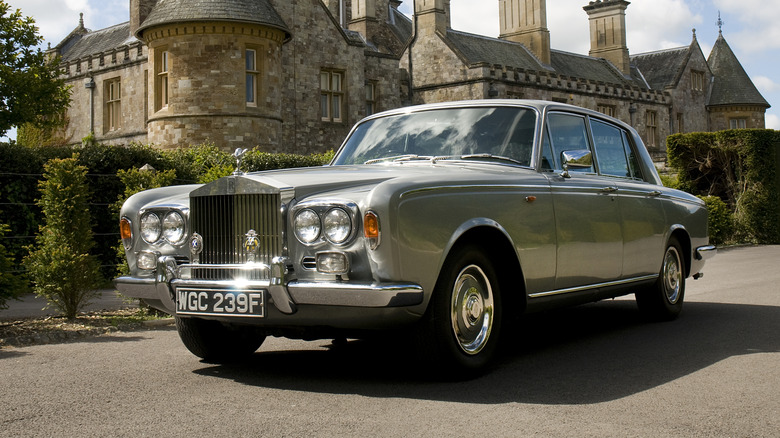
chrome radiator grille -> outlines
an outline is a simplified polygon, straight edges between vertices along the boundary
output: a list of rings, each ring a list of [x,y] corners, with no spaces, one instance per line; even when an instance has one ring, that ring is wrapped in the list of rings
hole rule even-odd
[[[203,250],[200,256],[200,263],[212,265],[243,264],[249,261],[250,256],[244,246],[245,236],[250,230],[254,230],[259,241],[259,248],[255,254],[255,262],[269,265],[274,257],[281,255],[282,249],[282,221],[280,196],[276,194],[238,194],[195,197],[190,199],[190,212],[192,231],[201,235],[203,239]],[[192,271],[195,277],[205,279],[230,279],[234,277],[229,270],[199,268]],[[267,278],[267,271],[253,273],[252,279]]]

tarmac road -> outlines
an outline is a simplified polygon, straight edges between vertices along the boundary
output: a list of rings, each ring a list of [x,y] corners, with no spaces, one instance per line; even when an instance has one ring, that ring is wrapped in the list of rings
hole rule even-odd
[[[780,437],[780,245],[727,249],[708,263],[704,279],[689,282],[683,315],[673,323],[641,323],[632,299],[620,299],[529,317],[513,335],[516,342],[507,345],[496,369],[482,378],[460,383],[429,382],[422,379],[401,345],[354,341],[334,347],[327,341],[310,342],[269,339],[247,364],[224,366],[202,363],[184,349],[173,329],[114,334],[73,343],[0,349],[0,437],[48,436],[389,436],[506,437],[527,436],[612,437]]]

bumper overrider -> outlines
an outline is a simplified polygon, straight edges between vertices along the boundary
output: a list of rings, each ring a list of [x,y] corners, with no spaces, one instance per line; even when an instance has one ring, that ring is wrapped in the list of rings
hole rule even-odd
[[[366,328],[360,321],[367,323],[378,316],[396,321],[374,321],[378,327],[416,318],[406,309],[423,303],[423,290],[421,286],[410,283],[363,283],[344,281],[303,281],[286,279],[287,264],[284,258],[274,258],[271,264],[252,263],[233,265],[177,264],[175,257],[159,256],[154,274],[147,277],[124,276],[114,280],[116,288],[125,296],[162,304],[163,310],[178,316],[207,318],[262,325],[295,324],[298,319],[306,325],[351,325]],[[268,280],[242,279],[240,274],[232,280],[208,280],[191,278],[195,269],[228,270],[234,273],[266,271]],[[234,301],[226,306],[216,306],[209,302],[215,297],[234,297],[241,295],[238,307]],[[344,324],[344,319],[353,318],[353,324]],[[235,307],[246,312],[235,312]]]

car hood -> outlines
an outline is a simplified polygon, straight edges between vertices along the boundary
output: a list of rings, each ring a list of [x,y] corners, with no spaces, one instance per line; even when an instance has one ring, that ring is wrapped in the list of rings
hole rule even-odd
[[[395,186],[426,186],[466,182],[477,183],[482,182],[495,184],[506,178],[516,184],[523,175],[539,177],[538,173],[533,170],[491,163],[442,162],[417,162],[346,166],[330,166],[306,168],[287,169],[229,176],[203,186],[193,191],[190,196],[207,196],[223,194],[248,193],[281,193],[284,198],[302,200],[313,195],[336,194],[340,192],[353,193],[368,190],[381,184],[390,182]]]

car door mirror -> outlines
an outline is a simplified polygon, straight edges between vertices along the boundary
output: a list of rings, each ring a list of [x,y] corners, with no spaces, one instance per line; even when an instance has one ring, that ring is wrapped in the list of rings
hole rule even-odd
[[[562,151],[561,155],[561,159],[563,170],[562,176],[565,178],[570,178],[569,169],[590,169],[593,165],[593,159],[591,150],[581,149],[577,150]]]

